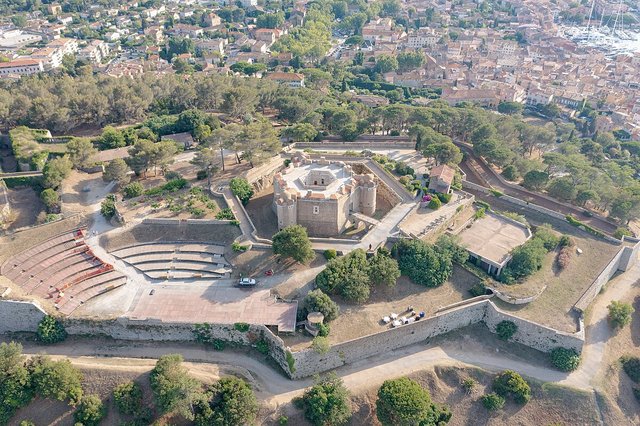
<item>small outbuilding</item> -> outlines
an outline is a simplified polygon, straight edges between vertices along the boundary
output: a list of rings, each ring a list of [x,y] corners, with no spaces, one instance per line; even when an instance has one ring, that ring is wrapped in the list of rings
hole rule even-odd
[[[454,179],[455,173],[455,169],[445,164],[442,164],[431,169],[430,174],[429,187],[428,185],[429,190],[445,194],[449,193]]]

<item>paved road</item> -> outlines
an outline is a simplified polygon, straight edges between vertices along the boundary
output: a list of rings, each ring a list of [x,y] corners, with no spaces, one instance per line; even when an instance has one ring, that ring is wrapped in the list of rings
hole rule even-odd
[[[494,188],[506,194],[541,206],[566,215],[570,214],[576,217],[580,220],[611,235],[616,229],[617,225],[596,216],[590,217],[585,216],[582,209],[564,204],[549,198],[527,191],[523,188],[516,186],[507,186],[498,176],[498,174],[481,159],[475,155],[467,145],[458,142],[457,144],[465,153],[465,161],[460,164],[460,168],[467,174],[467,180],[482,186]]]

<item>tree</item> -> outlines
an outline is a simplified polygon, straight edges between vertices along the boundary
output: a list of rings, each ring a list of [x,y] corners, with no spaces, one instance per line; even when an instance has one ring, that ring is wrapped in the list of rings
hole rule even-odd
[[[81,401],[82,393],[82,375],[79,370],[72,365],[69,360],[52,361],[48,356],[38,355],[29,360],[27,364],[27,368],[31,377],[32,386],[35,393],[44,398],[50,398],[62,401],[69,399],[70,403],[74,405]]]
[[[317,136],[318,132],[312,124],[306,123],[297,123],[285,128],[282,132],[282,136],[289,138],[295,142],[306,142],[311,141]]]
[[[521,103],[515,102],[511,102],[503,101],[498,104],[498,112],[509,115],[520,114],[523,110],[523,106]]]
[[[93,162],[93,158],[97,152],[97,151],[90,140],[86,138],[73,138],[68,142],[66,146],[71,162],[78,168],[85,168],[91,166]]]
[[[423,153],[426,157],[430,157],[436,159],[436,165],[445,164],[457,165],[461,162],[463,157],[460,149],[451,142],[447,142],[443,143],[438,143],[427,146]]]
[[[569,349],[561,347],[558,347],[553,349],[550,353],[550,357],[551,361],[554,367],[561,371],[568,372],[573,371],[577,369],[580,363],[580,354],[573,348]]]
[[[380,253],[376,253],[369,261],[368,274],[371,282],[376,285],[384,285],[390,287],[394,287],[397,280],[401,275],[397,260]]]
[[[74,420],[84,426],[97,426],[105,415],[106,414],[106,410],[99,396],[95,395],[84,395],[82,398],[74,414]]]
[[[384,54],[379,56],[376,60],[374,70],[379,73],[384,74],[398,69],[398,62],[395,56]]]
[[[512,258],[510,262],[503,271],[505,283],[512,279],[516,280],[533,274],[541,268],[545,255],[547,251],[544,246],[544,242],[540,239],[532,238],[524,244],[516,248],[512,252]]]
[[[27,404],[32,398],[32,392],[29,373],[24,363],[24,359],[22,355],[22,346],[18,343],[13,342],[7,343],[4,342],[0,344],[0,424],[7,424],[17,409]]]
[[[211,180],[212,176],[216,174],[218,170],[217,162],[217,158],[218,154],[213,148],[200,145],[194,157],[191,161],[191,163],[197,166],[202,170],[206,171],[207,183],[207,188],[211,188]]]
[[[608,306],[608,318],[611,325],[615,328],[622,328],[630,323],[632,319],[632,315],[635,311],[633,307],[629,304],[625,303],[621,301],[612,301]]]
[[[397,56],[398,70],[401,72],[405,72],[417,69],[423,66],[426,60],[424,54],[418,51],[401,52]]]
[[[245,179],[236,177],[231,179],[229,185],[231,190],[233,194],[239,198],[243,205],[247,204],[254,193],[252,185]]]
[[[506,370],[497,375],[493,382],[493,389],[496,393],[504,398],[510,397],[514,399],[515,402],[522,404],[527,403],[531,397],[531,390],[528,384],[517,372],[510,370]]]
[[[196,426],[207,426],[212,425],[229,426],[253,424],[258,411],[258,404],[255,396],[251,388],[244,380],[234,377],[226,377],[219,380],[209,387],[205,393],[204,398],[197,402],[195,406],[195,422]]]
[[[111,126],[106,126],[103,130],[99,140],[99,143],[102,149],[111,149],[118,148],[126,146],[126,144],[123,133]]]
[[[501,173],[504,178],[510,181],[515,181],[517,180],[519,176],[517,168],[513,165],[511,164],[509,165],[508,165],[503,169]]]
[[[71,172],[73,164],[67,155],[56,158],[49,161],[45,165],[43,171],[43,185],[47,188],[51,188],[56,189],[60,186],[62,182]]]
[[[349,301],[359,304],[366,302],[370,295],[370,278],[366,271],[367,270],[352,269],[347,279],[343,281],[340,291],[343,298]]]
[[[505,399],[499,395],[495,393],[490,393],[482,396],[481,399],[482,404],[488,411],[497,411],[503,408],[505,403]]]
[[[577,190],[574,183],[572,179],[568,177],[558,177],[560,178],[555,178],[548,184],[547,189],[548,193],[552,196],[561,200],[567,201],[571,201],[576,198]]]
[[[284,22],[284,14],[281,10],[276,13],[265,13],[258,16],[256,20],[256,28],[265,28],[272,29],[279,28]]]
[[[103,216],[107,219],[111,219],[115,215],[117,210],[115,205],[116,199],[114,194],[108,194],[105,198],[101,203],[101,207],[100,211]]]
[[[38,325],[37,336],[40,341],[46,344],[51,344],[60,342],[65,340],[67,336],[66,330],[65,329],[61,322],[54,317],[47,314],[40,322]]]
[[[131,381],[130,382],[126,382],[119,385],[113,390],[113,396],[115,404],[119,412],[125,414],[134,414],[138,413],[142,405],[142,399],[143,397],[140,385],[135,382]]]
[[[178,354],[171,354],[160,357],[150,375],[151,386],[158,409],[163,413],[172,413],[179,414],[190,420],[194,420],[193,406],[202,397],[202,385],[188,374],[188,370],[181,365],[183,360],[182,356]]]
[[[306,419],[315,426],[339,426],[347,423],[351,417],[352,413],[350,404],[348,391],[344,386],[343,381],[334,374],[330,374],[317,380],[315,385],[304,392],[301,401]]]
[[[166,50],[161,52],[161,56],[168,61],[171,62],[174,56],[186,53],[195,53],[195,42],[191,38],[187,37],[169,37],[168,44]]]
[[[447,424],[451,417],[451,412],[445,407],[440,407],[431,402],[430,393],[418,383],[406,377],[396,379],[386,380],[378,390],[376,405],[376,416],[383,426],[412,426],[416,425],[433,426]]]
[[[291,258],[301,263],[308,263],[315,258],[315,254],[313,250],[305,228],[299,225],[292,225],[283,229],[274,235],[272,240],[273,242],[272,246],[274,253],[282,256]]]
[[[549,175],[545,172],[534,170],[527,172],[524,176],[522,185],[526,188],[534,190],[540,190],[544,188],[547,184],[549,180]]]
[[[424,242],[420,240],[404,240],[404,239],[395,244],[393,252],[397,254],[398,262],[401,273],[409,278],[416,283],[430,287],[437,287],[441,285],[450,277],[453,267],[453,254],[449,251]]]
[[[143,194],[144,192],[144,188],[141,183],[137,182],[134,182],[127,185],[123,188],[123,195],[125,199],[134,198],[139,196]]]
[[[306,318],[307,314],[311,312],[319,312],[323,314],[325,322],[330,322],[337,318],[339,314],[339,306],[326,294],[320,289],[316,289],[309,292],[302,302],[301,307],[301,311],[304,318]]]
[[[47,212],[51,213],[55,213],[59,211],[60,207],[60,198],[57,192],[51,188],[47,188],[40,193],[40,197],[46,208]]]
[[[135,143],[128,151],[129,155],[125,160],[126,164],[132,169],[137,176],[144,175],[152,166],[157,153],[157,148],[153,142],[145,139],[138,139]]]
[[[118,188],[122,187],[127,184],[130,180],[129,174],[129,168],[125,161],[125,160],[117,158],[111,161],[106,165],[104,170],[103,177],[103,181],[108,182],[115,181]]]

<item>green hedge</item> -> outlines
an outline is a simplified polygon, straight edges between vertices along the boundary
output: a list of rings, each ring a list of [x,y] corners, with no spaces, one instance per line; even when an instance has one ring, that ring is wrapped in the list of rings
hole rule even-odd
[[[566,215],[568,216],[565,216],[566,221],[572,225],[580,228],[593,235],[604,238],[606,235],[602,232],[580,221],[571,215]]]

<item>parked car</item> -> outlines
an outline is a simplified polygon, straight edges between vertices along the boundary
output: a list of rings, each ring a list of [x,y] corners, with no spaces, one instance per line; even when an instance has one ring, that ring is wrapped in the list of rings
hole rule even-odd
[[[249,278],[241,278],[238,282],[238,286],[243,287],[248,287],[255,286],[257,283],[255,279]]]

